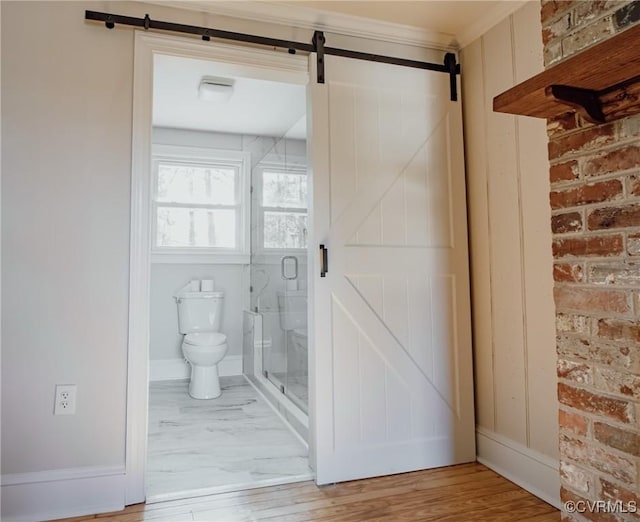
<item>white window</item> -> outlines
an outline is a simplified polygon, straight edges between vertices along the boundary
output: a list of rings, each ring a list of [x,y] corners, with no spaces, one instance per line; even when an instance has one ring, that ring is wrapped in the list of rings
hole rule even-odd
[[[261,192],[258,197],[260,212],[259,243],[262,250],[286,250],[307,249],[307,179],[306,170],[302,168],[285,168],[276,165],[270,166],[266,165],[260,168],[260,186]]]
[[[248,236],[246,232],[248,209],[246,193],[248,162],[245,153],[186,147],[154,146],[153,161],[154,181],[153,206],[153,251],[162,254],[237,254],[248,253]]]

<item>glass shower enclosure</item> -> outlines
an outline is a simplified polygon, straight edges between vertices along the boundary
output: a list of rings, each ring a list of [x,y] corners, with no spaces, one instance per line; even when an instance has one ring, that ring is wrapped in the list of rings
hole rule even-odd
[[[286,137],[275,140],[259,162],[252,166],[252,240],[250,274],[250,296],[251,310],[261,326],[254,336],[254,349],[256,353],[254,364],[254,377],[273,397],[287,408],[293,407],[305,416],[308,410],[307,276],[307,176],[305,140]]]

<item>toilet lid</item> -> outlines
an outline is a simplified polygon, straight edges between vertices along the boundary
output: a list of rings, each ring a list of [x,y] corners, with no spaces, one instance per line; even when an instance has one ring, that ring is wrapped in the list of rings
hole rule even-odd
[[[214,332],[201,332],[196,333],[190,333],[185,336],[184,341],[187,344],[198,346],[213,346],[222,344],[226,342],[226,335],[220,333]]]

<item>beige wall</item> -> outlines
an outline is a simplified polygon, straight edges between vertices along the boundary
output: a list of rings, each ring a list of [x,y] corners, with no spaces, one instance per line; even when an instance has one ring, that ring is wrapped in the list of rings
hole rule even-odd
[[[543,70],[539,2],[530,2],[465,48],[461,53],[472,268],[476,403],[479,457],[531,488],[541,490],[550,477],[556,477],[557,431],[554,306],[552,295],[552,270],[547,147],[545,121],[492,112],[492,97]],[[527,476],[529,466],[521,465],[532,460],[544,465],[535,476]],[[498,453],[496,443],[505,449]],[[553,493],[553,485],[546,493]]]
[[[2,284],[2,474],[99,465],[108,466],[123,464],[126,372],[129,199],[131,134],[132,32],[103,32],[82,22],[84,4],[2,2]],[[78,385],[76,416],[52,416],[55,383]]]

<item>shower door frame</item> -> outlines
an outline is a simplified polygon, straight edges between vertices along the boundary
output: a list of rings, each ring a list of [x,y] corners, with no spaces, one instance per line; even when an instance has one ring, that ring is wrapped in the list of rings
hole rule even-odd
[[[259,392],[264,393],[268,393],[276,401],[282,404],[288,413],[294,417],[308,432],[310,412],[306,413],[286,394],[281,392],[277,387],[274,382],[264,376],[264,347],[262,341],[259,345],[253,344],[253,377],[265,388]],[[254,312],[260,315],[261,328],[260,326],[261,336],[261,340],[264,341],[264,315],[260,312]],[[309,436],[306,440],[300,439],[304,444],[309,447]],[[294,429],[297,435],[301,435]],[[307,407],[309,411],[309,405]]]
[[[151,162],[153,83],[153,63],[155,55],[167,55],[216,62],[233,71],[229,74],[246,75],[259,79],[306,85],[309,81],[309,69],[307,57],[237,45],[198,41],[194,39],[149,33],[137,30],[135,34],[132,135],[132,157],[130,247],[129,311],[126,418],[125,469],[124,499],[126,505],[145,502],[145,474],[147,449],[148,409],[151,239]]]

